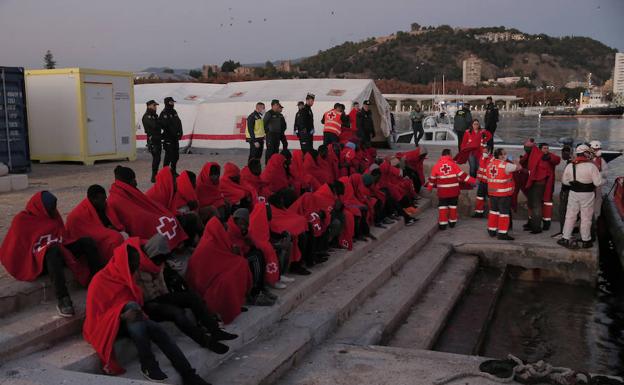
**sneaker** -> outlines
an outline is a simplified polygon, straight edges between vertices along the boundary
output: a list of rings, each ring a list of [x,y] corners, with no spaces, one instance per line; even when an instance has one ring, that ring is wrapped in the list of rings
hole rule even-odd
[[[439,230],[446,230],[447,226],[446,224],[439,224]]]
[[[411,226],[415,224],[418,220],[419,219],[413,218],[409,218],[405,219],[405,226]]]
[[[183,380],[183,384],[186,385],[211,385],[211,384],[202,379],[200,376],[194,373],[194,374],[186,376]]]
[[[312,273],[311,272],[303,267],[300,263],[295,263],[297,264],[291,264],[290,271],[292,273],[298,275],[309,275]]]
[[[157,382],[164,382],[168,377],[160,368],[156,362],[152,367],[148,368],[141,368],[141,371],[144,377],[150,381]]]
[[[211,335],[212,339],[217,341],[226,340],[233,340],[239,337],[238,336],[238,335],[231,333],[228,332],[222,329],[218,329],[213,333]]]
[[[471,217],[474,218],[484,218],[484,214],[483,213],[479,213],[475,212],[476,213],[473,213]]]
[[[488,230],[488,233],[490,237],[496,237],[497,235],[497,231],[495,230]]]
[[[513,240],[516,238],[511,237],[509,234],[505,233],[501,233],[500,235],[499,233],[497,238],[500,240]]]
[[[383,224],[388,225],[395,223],[396,222],[392,219],[388,217],[387,217],[382,220],[382,222]]]
[[[400,216],[397,212],[393,212],[390,216],[390,219],[395,220],[399,219],[400,217]]]
[[[275,304],[275,300],[273,300],[267,296],[262,292],[260,292],[254,297],[249,298],[248,303],[253,306],[272,306]]]
[[[68,296],[62,298],[58,301],[57,308],[58,314],[62,317],[67,318],[72,317],[75,315],[75,311],[70,297]]]
[[[456,226],[457,222],[453,222],[449,221],[449,226],[450,228],[454,228]]]
[[[582,241],[580,247],[584,249],[592,248],[593,246],[593,242],[591,241]]]
[[[295,281],[295,279],[287,276],[285,275],[281,275],[280,280],[281,282],[286,283],[291,283]]]
[[[205,347],[209,350],[217,354],[221,355],[226,353],[229,351],[229,347],[226,345],[220,342],[212,337],[208,337],[209,339]]]
[[[278,281],[274,284],[270,285],[272,288],[280,290],[284,289],[288,286],[280,281]]]

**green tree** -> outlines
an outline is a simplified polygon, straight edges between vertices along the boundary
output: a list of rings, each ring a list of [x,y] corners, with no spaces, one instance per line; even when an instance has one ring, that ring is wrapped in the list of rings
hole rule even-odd
[[[202,71],[198,70],[190,70],[188,75],[196,79],[199,79],[203,76]]]
[[[415,22],[411,24],[411,31],[416,31],[420,30],[421,26],[417,23]]]
[[[170,68],[165,68],[163,71],[163,73],[174,74],[174,70]]]
[[[229,73],[234,72],[235,69],[240,67],[242,65],[238,62],[234,62],[232,59],[228,60],[223,63],[221,68],[222,72],[227,72]]]
[[[45,55],[44,58],[44,65],[46,69],[55,69],[56,65],[56,61],[54,59],[52,52],[49,50],[47,50]]]

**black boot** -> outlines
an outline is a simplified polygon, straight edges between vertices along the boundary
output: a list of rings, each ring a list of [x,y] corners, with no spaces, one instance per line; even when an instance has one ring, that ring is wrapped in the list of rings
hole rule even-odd
[[[543,228],[542,226],[543,231],[547,231],[549,230],[551,225],[551,221],[543,221]]]
[[[513,240],[516,238],[511,237],[509,234],[505,233],[500,233],[497,238],[500,240]]]
[[[447,226],[446,224],[439,224],[439,230],[446,230]]]
[[[456,226],[456,222],[453,222],[449,221],[449,226],[450,228],[454,228]]]
[[[497,231],[495,230],[488,230],[488,233],[490,237],[496,237],[497,235]]]

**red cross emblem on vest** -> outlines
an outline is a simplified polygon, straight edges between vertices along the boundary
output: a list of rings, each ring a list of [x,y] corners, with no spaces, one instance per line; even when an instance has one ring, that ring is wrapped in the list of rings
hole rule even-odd
[[[449,175],[452,170],[452,169],[448,164],[444,164],[440,169],[440,170],[444,176]]]
[[[335,119],[336,115],[334,111],[330,111],[328,115],[328,116],[331,120]]]
[[[40,237],[33,247],[33,253],[37,253],[41,250],[45,248],[47,246],[61,241],[61,238],[58,238],[54,237],[50,234],[47,234]]]
[[[490,174],[494,177],[496,177],[498,173],[498,169],[497,166],[493,165],[492,165],[489,171],[490,171]]]
[[[175,218],[164,216],[159,218],[160,225],[157,226],[158,233],[164,236],[170,240],[174,238],[177,234],[176,230],[178,225]]]

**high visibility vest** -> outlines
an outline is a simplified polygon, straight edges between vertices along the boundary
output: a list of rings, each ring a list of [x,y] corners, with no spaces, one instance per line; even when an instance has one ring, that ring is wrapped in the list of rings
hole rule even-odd
[[[264,120],[261,117],[260,119],[256,119],[254,125],[254,134],[255,138],[264,138],[265,136]],[[246,139],[250,139],[249,129],[246,129],[245,131]]]
[[[324,114],[324,128],[323,132],[327,132],[332,133],[340,137],[342,131],[341,129],[342,125],[341,114],[338,110],[332,109]]]
[[[507,162],[499,159],[492,159],[487,168],[488,195],[496,197],[504,197],[513,195],[514,187],[514,183],[512,174],[506,172],[506,166]]]
[[[487,168],[491,161],[492,156],[485,156],[484,158],[483,154],[481,159],[480,159],[478,172],[477,173],[477,180],[480,182],[486,183],[488,182],[487,177]]]

